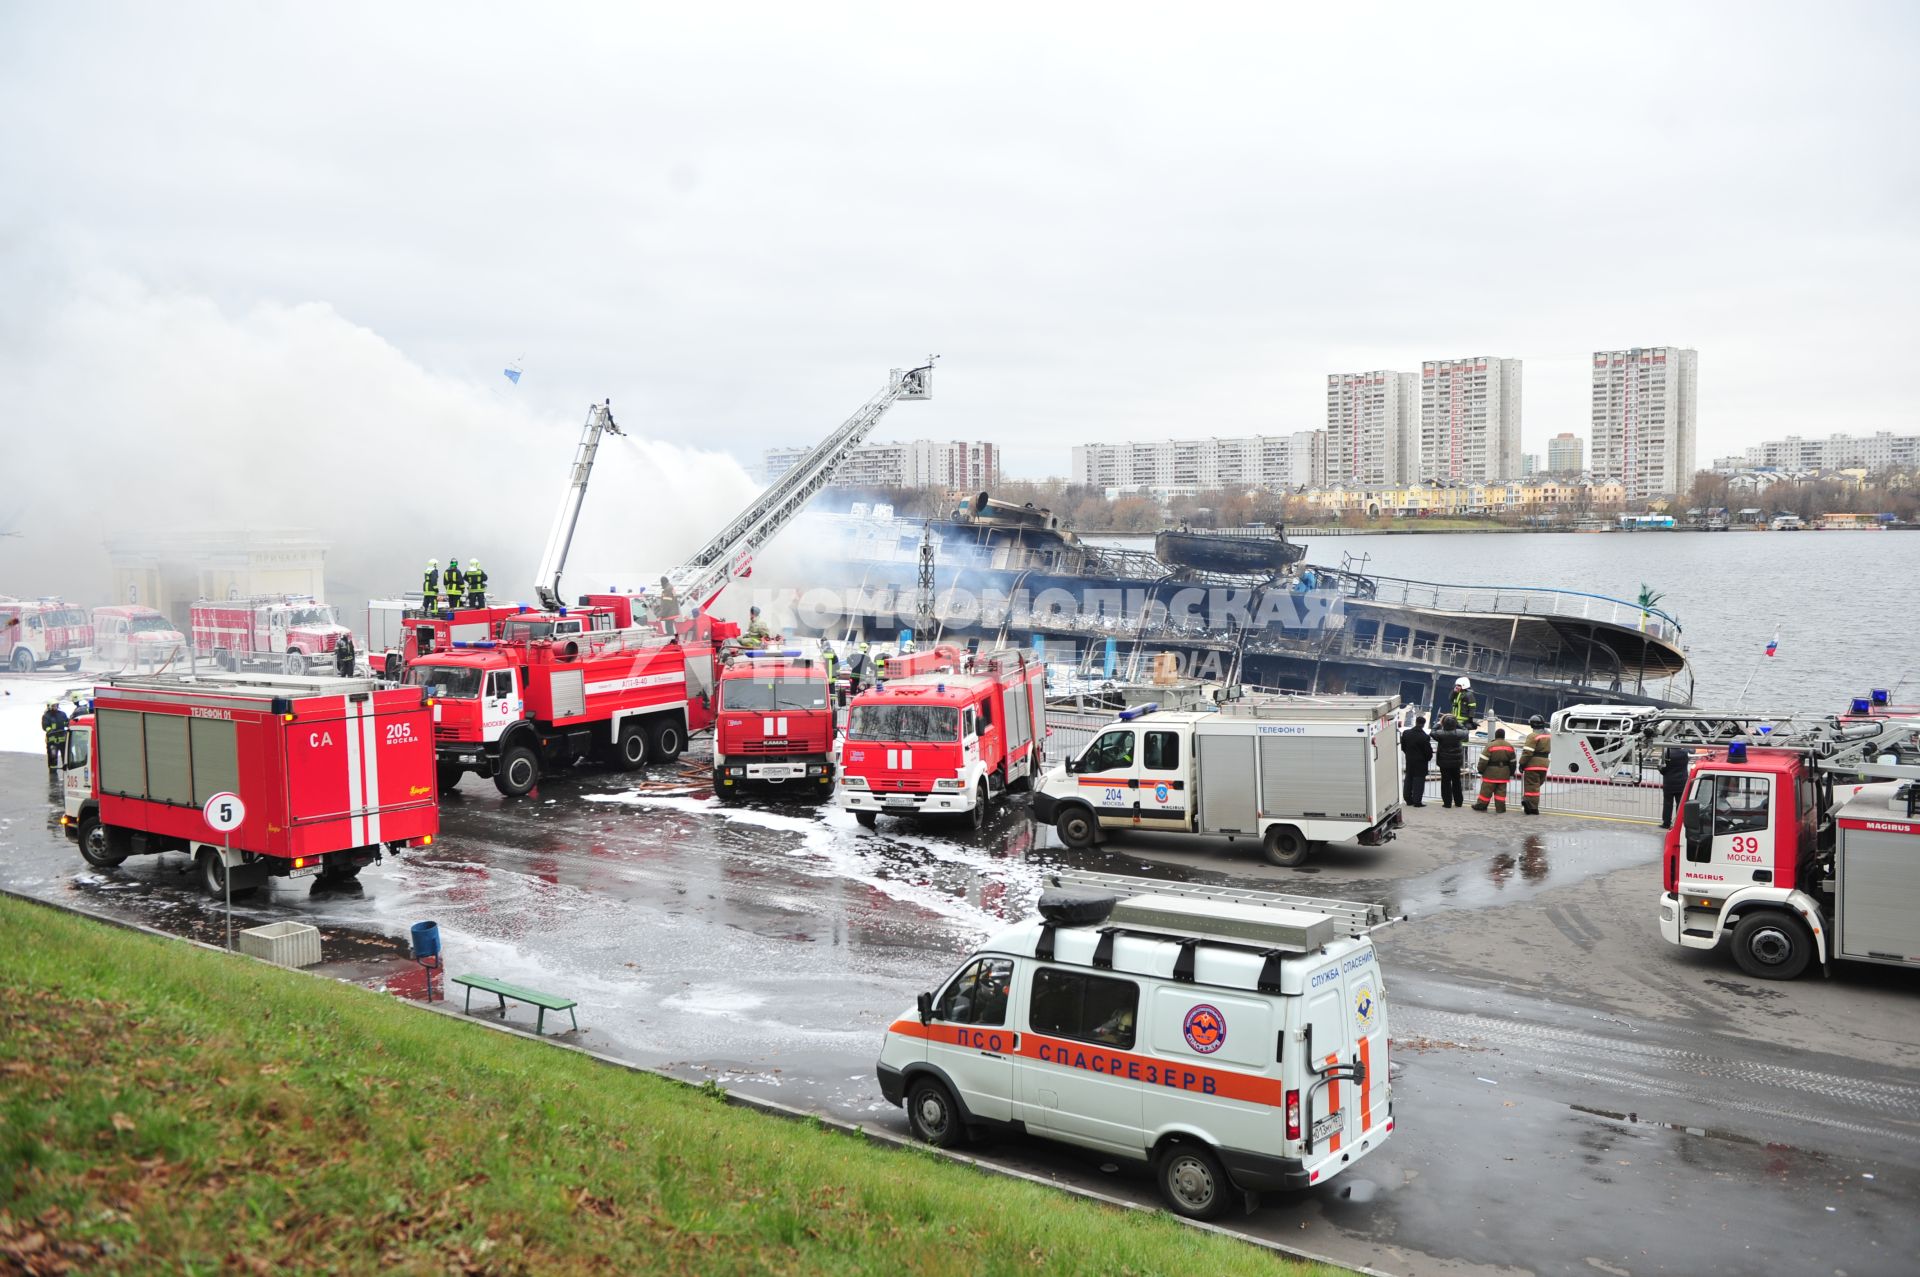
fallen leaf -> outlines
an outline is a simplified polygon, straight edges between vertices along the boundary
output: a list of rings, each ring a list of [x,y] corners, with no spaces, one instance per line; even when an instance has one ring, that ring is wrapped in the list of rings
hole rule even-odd
[[[133,1120],[125,1114],[120,1112],[114,1112],[111,1117],[111,1125],[118,1131],[125,1133],[135,1132],[136,1126]]]

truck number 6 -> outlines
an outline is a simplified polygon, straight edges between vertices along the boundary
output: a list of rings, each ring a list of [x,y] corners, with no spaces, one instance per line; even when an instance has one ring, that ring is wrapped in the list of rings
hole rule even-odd
[[[396,723],[387,725],[386,742],[390,744],[413,739],[411,724],[407,723]]]

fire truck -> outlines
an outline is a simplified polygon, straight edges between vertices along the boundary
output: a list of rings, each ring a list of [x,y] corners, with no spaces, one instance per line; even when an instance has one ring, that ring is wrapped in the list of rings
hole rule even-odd
[[[1758,978],[1793,979],[1817,962],[1828,971],[1836,960],[1920,966],[1920,807],[1920,718],[1874,717],[1811,719],[1803,716],[1658,710],[1637,714],[1631,726],[1613,733],[1583,722],[1582,740],[1601,769],[1678,745],[1694,755],[1678,821],[1664,843],[1659,922],[1662,937],[1677,946],[1712,950],[1727,941],[1740,968]]]
[[[95,607],[92,611],[95,655],[102,661],[116,664],[122,668],[156,670],[185,663],[186,639],[163,614],[151,608],[135,605]]]
[[[93,689],[91,712],[75,718],[68,735],[62,821],[88,864],[109,869],[133,855],[182,851],[194,859],[201,883],[211,893],[252,891],[271,877],[313,877],[328,884],[351,880],[385,851],[430,844],[438,829],[430,710],[418,688],[380,688],[372,680],[217,674],[190,676],[115,676]],[[242,797],[245,821],[228,836],[213,832],[202,815],[203,804],[223,791]]]
[[[77,671],[94,646],[94,632],[87,612],[51,596],[28,601],[0,595],[0,651],[5,653],[5,668],[24,674],[46,666],[61,665],[68,671]]]
[[[916,817],[943,815],[964,817],[977,829],[985,822],[991,805],[1012,789],[1029,787],[1042,772],[1045,735],[1045,666],[1019,651],[1002,650],[975,659],[973,672],[915,674],[879,683],[852,699],[842,751],[842,772],[836,798],[865,827],[874,828],[881,813]]]
[[[220,601],[200,600],[190,608],[189,625],[195,654],[231,672],[252,668],[274,668],[293,676],[303,675],[312,663],[330,669],[338,638],[351,633],[341,624],[333,608],[310,597],[288,595]]]
[[[713,752],[713,791],[725,802],[751,789],[779,795],[823,800],[830,797],[835,774],[833,747],[838,725],[834,690],[829,683],[826,665],[819,655],[797,647],[740,653],[720,672]]]

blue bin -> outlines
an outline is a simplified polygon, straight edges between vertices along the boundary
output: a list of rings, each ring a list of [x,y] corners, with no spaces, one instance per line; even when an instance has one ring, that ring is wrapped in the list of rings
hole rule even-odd
[[[414,924],[411,928],[411,937],[414,959],[419,960],[439,956],[441,950],[440,939],[437,923],[429,921]]]

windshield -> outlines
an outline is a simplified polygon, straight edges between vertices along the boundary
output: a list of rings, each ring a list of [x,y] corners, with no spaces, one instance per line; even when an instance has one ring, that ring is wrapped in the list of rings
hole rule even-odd
[[[62,608],[47,612],[45,622],[50,627],[61,627],[72,628],[91,624],[88,615],[79,608]]]
[[[554,622],[550,620],[544,621],[508,621],[503,624],[501,635],[502,641],[522,643],[552,638],[554,631]]]
[[[827,687],[824,679],[779,678],[775,679],[729,679],[722,684],[722,709],[736,711],[759,711],[825,709],[827,701]]]
[[[129,624],[129,629],[134,632],[169,631],[173,628],[171,622],[161,615],[134,617]]]
[[[431,688],[434,696],[457,699],[473,699],[478,697],[482,679],[482,671],[477,668],[415,665],[408,668],[405,681],[409,684]]]
[[[911,704],[855,705],[852,711],[847,739],[859,741],[921,742],[953,742],[958,740],[958,711],[950,706]]]
[[[319,606],[307,606],[293,609],[289,621],[289,625],[337,625],[337,619],[331,607]]]

